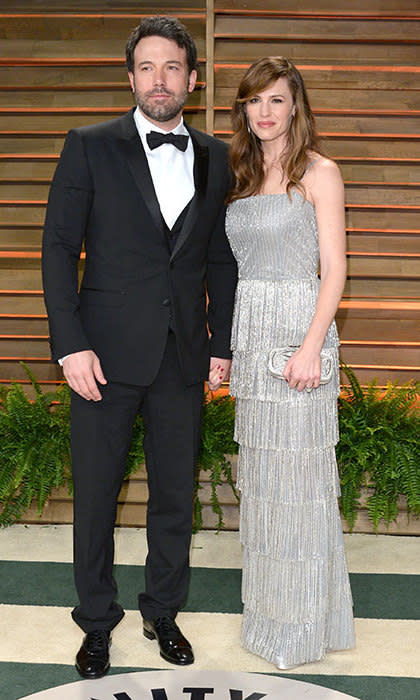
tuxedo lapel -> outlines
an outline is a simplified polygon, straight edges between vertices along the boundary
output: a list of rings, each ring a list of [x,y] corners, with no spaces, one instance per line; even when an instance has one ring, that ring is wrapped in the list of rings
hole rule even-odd
[[[123,138],[121,141],[125,156],[141,196],[144,201],[157,228],[164,235],[164,231],[161,212],[155,191],[147,160],[146,155],[131,112],[125,116],[123,122]]]
[[[145,152],[134,121],[133,110],[121,118],[121,131],[122,135],[121,144],[129,167],[138,188],[139,192],[149,211],[153,221],[163,237],[166,239],[161,211],[156,195]],[[194,147],[194,175],[195,193],[192,199],[184,222],[171,255],[171,259],[176,255],[191,233],[201,212],[206,197],[208,180],[209,156],[208,147],[199,142],[199,133],[187,127]]]
[[[208,174],[209,158],[208,147],[201,145],[193,131],[187,127],[191,137],[194,149],[194,175],[195,193],[192,199],[183,225],[178,237],[171,256],[171,260],[176,255],[191,233],[202,209],[204,203],[207,190]]]

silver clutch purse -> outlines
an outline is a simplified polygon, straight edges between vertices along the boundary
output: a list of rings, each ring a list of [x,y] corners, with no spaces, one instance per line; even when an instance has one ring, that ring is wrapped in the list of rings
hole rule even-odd
[[[283,373],[286,363],[299,348],[297,347],[281,347],[272,349],[269,354],[268,365],[268,370],[271,375],[279,379],[285,380]],[[330,381],[333,373],[334,363],[334,349],[325,348],[321,350],[321,373],[320,384],[325,384]],[[307,389],[308,392],[313,389]]]

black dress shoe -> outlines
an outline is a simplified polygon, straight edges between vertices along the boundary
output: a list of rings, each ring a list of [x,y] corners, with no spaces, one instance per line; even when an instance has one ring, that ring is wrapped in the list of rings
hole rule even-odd
[[[88,679],[95,679],[103,677],[110,668],[109,656],[110,636],[110,632],[105,630],[95,630],[87,633],[79,650],[76,657],[76,668],[81,676]]]
[[[173,664],[182,665],[188,665],[194,663],[194,657],[191,645],[183,635],[173,619],[166,616],[157,618],[151,621],[143,620],[143,632],[145,637],[149,639],[157,639],[159,645],[161,657]]]

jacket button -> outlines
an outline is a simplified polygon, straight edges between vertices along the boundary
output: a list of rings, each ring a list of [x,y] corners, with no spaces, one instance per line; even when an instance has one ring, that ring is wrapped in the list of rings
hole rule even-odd
[[[165,306],[169,306],[170,304],[170,299],[167,298],[163,300],[162,304]]]

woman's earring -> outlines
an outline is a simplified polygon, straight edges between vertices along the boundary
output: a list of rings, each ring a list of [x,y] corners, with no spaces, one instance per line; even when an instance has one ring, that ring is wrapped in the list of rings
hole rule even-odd
[[[251,134],[251,131],[248,118],[247,114],[245,114],[247,129],[248,133]]]

